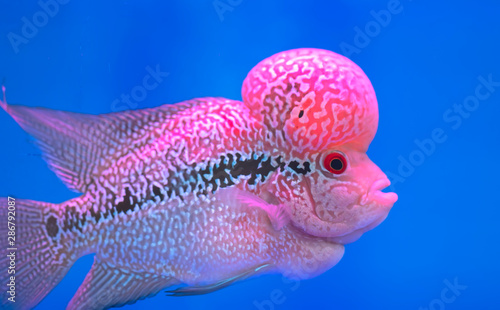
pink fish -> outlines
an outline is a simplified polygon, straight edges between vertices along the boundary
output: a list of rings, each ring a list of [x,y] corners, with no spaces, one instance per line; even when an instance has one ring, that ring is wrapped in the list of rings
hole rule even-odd
[[[0,219],[4,224],[8,219],[15,221],[15,247],[2,237],[2,248],[16,247],[16,274],[1,273],[2,284],[9,283],[11,276],[15,276],[15,303],[9,301],[9,293],[2,289],[2,306],[19,309],[33,308],[57,285],[77,259],[86,254],[95,253],[94,264],[67,309],[102,309],[131,303],[169,288],[168,294],[178,296],[208,293],[255,275],[267,273],[280,273],[292,278],[307,279],[323,273],[339,262],[344,252],[344,244],[352,242],[382,222],[397,199],[397,194],[382,192],[390,183],[386,175],[365,155],[378,127],[378,106],[372,85],[362,70],[350,60],[331,51],[305,48],[279,53],[264,60],[251,70],[243,84],[241,101],[218,98],[202,98],[154,108],[99,115],[90,115],[10,105],[4,99],[0,104],[27,132],[36,138],[49,166],[70,189],[83,193],[80,197],[58,204],[18,199],[0,199]],[[0,257],[0,266],[8,266],[10,257]],[[1,236],[7,236],[7,225],[1,224]],[[9,206],[16,214],[8,214]]]

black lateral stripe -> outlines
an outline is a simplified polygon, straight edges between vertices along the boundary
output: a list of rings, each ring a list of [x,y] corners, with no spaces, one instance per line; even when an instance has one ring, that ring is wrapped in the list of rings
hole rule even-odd
[[[240,182],[243,177],[248,177],[248,185],[254,185],[258,182],[264,183],[270,174],[275,171],[284,172],[286,167],[298,174],[305,175],[311,171],[309,162],[303,162],[302,165],[296,160],[287,163],[283,161],[281,156],[273,158],[263,154],[259,155],[252,153],[248,158],[244,158],[240,153],[229,153],[221,156],[218,160],[207,163],[206,168],[200,168],[196,165],[190,165],[187,169],[176,171],[170,170],[163,192],[157,185],[149,184],[150,191],[141,198],[139,193],[134,194],[129,186],[125,187],[125,194],[121,200],[110,209],[95,212],[93,207],[86,213],[82,214],[78,213],[75,207],[67,207],[63,216],[63,231],[77,230],[81,232],[88,218],[93,218],[95,223],[112,218],[120,214],[124,214],[136,208],[142,209],[148,201],[159,202],[176,197],[183,200],[182,196],[192,193],[199,195],[207,195],[210,191],[213,195],[218,189],[232,186]],[[55,237],[59,231],[56,219],[52,216],[47,219],[46,227],[49,236]],[[107,195],[111,197],[108,201],[115,201],[116,195],[107,189]]]
[[[300,163],[296,161],[292,161],[288,166],[294,171],[299,174],[301,174],[305,175],[309,172],[311,172],[310,165],[310,163],[308,162],[304,162],[303,166],[305,167],[303,168],[299,168]]]

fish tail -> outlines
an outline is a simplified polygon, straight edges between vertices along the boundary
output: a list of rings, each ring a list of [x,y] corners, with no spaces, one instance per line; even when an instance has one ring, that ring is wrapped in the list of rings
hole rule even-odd
[[[56,204],[34,201],[0,197],[0,252],[0,276],[1,294],[0,309],[29,309],[35,307],[62,279],[68,271],[73,262],[62,246],[58,245],[58,241],[50,237],[50,230],[58,229],[50,223],[52,219],[44,220],[44,216],[51,210],[55,210]]]

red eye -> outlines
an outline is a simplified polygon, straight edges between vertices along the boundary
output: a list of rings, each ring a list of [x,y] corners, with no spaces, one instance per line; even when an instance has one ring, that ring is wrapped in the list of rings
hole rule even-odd
[[[341,174],[345,171],[347,167],[347,163],[346,159],[343,154],[337,152],[327,155],[324,161],[324,168],[330,172],[334,174]]]

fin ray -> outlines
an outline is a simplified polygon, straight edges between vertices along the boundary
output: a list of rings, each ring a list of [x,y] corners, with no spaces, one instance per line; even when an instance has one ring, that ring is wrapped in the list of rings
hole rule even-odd
[[[118,155],[120,149],[130,147],[130,143],[126,143],[126,138],[132,135],[134,130],[138,130],[149,121],[159,121],[149,109],[119,112],[99,115],[95,115],[53,110],[45,108],[29,107],[18,105],[9,105],[4,101],[0,100],[0,105],[25,131],[36,139],[36,143],[42,152],[44,158],[50,167],[69,189],[79,192],[85,192],[90,182],[100,175],[100,171],[105,167],[109,166]],[[164,111],[168,112],[169,108],[165,106]]]
[[[178,288],[174,290],[166,291],[167,295],[177,297],[199,295],[208,294],[227,287],[236,282],[246,279],[263,271],[272,268],[272,264],[265,264],[235,276],[210,285],[185,287]]]
[[[67,308],[68,310],[85,309],[106,309],[112,307],[117,307],[134,303],[138,300],[147,298],[155,295],[163,289],[179,283],[177,280],[171,277],[157,275],[149,273],[138,273],[117,268],[102,260],[96,256],[92,267],[76,294],[74,295]]]

